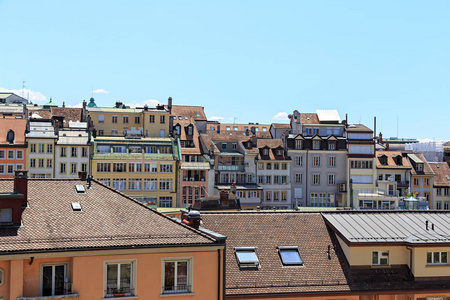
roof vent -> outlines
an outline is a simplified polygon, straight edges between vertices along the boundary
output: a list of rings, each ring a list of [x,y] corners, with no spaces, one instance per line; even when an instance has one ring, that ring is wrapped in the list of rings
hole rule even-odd
[[[86,191],[84,185],[77,185],[75,186],[77,193],[85,193]]]
[[[76,202],[72,202],[71,205],[73,211],[82,211],[80,203]]]

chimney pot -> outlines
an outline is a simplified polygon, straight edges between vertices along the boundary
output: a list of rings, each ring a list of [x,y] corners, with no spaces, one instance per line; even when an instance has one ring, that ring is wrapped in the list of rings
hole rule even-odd
[[[24,195],[23,205],[24,204],[26,204],[27,200],[27,191],[28,177],[27,175],[28,171],[24,170],[17,170],[15,171],[14,182],[14,193],[19,193],[23,195]]]

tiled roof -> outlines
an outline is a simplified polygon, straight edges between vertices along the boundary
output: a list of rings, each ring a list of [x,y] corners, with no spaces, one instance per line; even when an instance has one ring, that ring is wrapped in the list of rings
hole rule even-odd
[[[191,148],[181,148],[181,153],[184,155],[201,155],[202,153],[200,145],[199,136],[198,130],[194,119],[193,117],[189,116],[187,120],[183,117],[181,120],[177,119],[175,120],[174,118],[173,122],[174,128],[178,123],[180,126],[180,135],[179,137],[180,141],[191,141],[194,143],[195,147]],[[187,132],[187,126],[190,126],[188,125],[192,125],[193,129],[192,130],[193,135],[188,137]]]
[[[273,124],[272,122],[272,126],[277,129],[291,129],[291,124],[274,123]]]
[[[251,141],[251,137],[247,136],[233,135],[215,135],[203,134],[199,136],[205,151],[205,152],[209,152],[210,148],[210,145],[214,145],[214,153],[217,154],[221,152],[218,147],[214,144],[218,141],[236,142],[240,143],[243,148],[243,142]],[[256,154],[258,153],[258,149],[254,147],[250,148],[245,148],[246,152],[249,153]]]
[[[86,182],[78,179],[28,179],[28,207],[24,209],[22,216],[22,226],[18,228],[0,229],[0,254],[19,252],[56,250],[121,248],[156,247],[167,245],[175,246],[205,244],[215,243],[213,239],[192,228],[185,226],[130,198],[121,193],[94,181],[91,189],[87,189]],[[13,180],[0,180],[0,192],[13,192]],[[79,202],[83,211],[72,211],[71,202]],[[86,193],[77,193],[74,185],[82,185],[86,187]]]
[[[25,145],[25,134],[27,123],[27,119],[17,119],[13,117],[11,118],[0,118],[0,145],[8,145],[9,143],[7,140],[7,134],[10,130],[14,131],[14,145]]]
[[[429,163],[430,168],[431,168],[435,175],[434,180],[434,186],[441,187],[450,187],[450,168],[448,164],[446,163]]]
[[[434,175],[434,173],[424,156],[420,153],[415,153],[412,155],[414,155],[418,158],[423,162],[423,171],[416,171],[413,166],[413,168],[411,168],[411,174],[414,175]]]
[[[316,113],[301,113],[300,116],[300,124],[320,124],[319,118],[318,117]]]
[[[354,132],[369,133],[373,133],[373,131],[369,128],[362,124],[351,124],[345,129],[349,132]]]
[[[280,139],[258,139],[257,141],[257,145],[259,152],[258,158],[261,160],[286,160],[287,158],[284,154],[284,150],[282,154],[283,155],[277,155],[275,151],[277,151],[275,149],[279,148],[283,149],[283,141]],[[269,154],[268,156],[264,155],[261,155],[263,147],[264,148],[268,148],[266,147],[270,148]]]
[[[402,156],[402,152],[398,151],[376,151],[376,167],[379,169],[410,169],[412,168],[410,163],[408,159],[407,158]],[[401,158],[402,163],[401,165],[397,165],[396,161],[393,159],[398,156],[402,157]],[[383,165],[381,162],[381,158],[385,154],[386,158],[387,165]]]
[[[335,235],[327,226],[320,213],[290,212],[220,212],[216,213],[202,213],[203,226],[208,229],[227,236],[226,269],[226,296],[267,296],[276,294],[289,296],[294,298],[296,294],[312,294],[325,293],[331,298],[333,293],[342,293],[357,294],[361,292],[446,289],[450,289],[450,282],[442,280],[416,281],[410,276],[408,267],[381,269],[361,269],[351,270],[340,247]],[[255,247],[260,263],[260,269],[239,269],[234,251],[234,247]],[[283,266],[277,251],[277,246],[297,246],[305,266]],[[329,244],[331,246],[329,259],[327,253]]]
[[[185,117],[192,118],[197,121],[200,120],[207,120],[206,113],[205,115],[204,108],[201,106],[197,106],[177,105],[173,105],[172,108],[171,115],[177,117],[177,120],[174,120],[174,124],[179,120],[179,116],[181,116],[184,121]],[[167,105],[164,106],[167,108]]]
[[[64,117],[64,127],[69,127],[69,123],[70,121],[75,122],[81,122],[82,120],[82,108],[70,108],[64,107],[66,108],[60,107],[51,107],[51,112],[53,117]]]

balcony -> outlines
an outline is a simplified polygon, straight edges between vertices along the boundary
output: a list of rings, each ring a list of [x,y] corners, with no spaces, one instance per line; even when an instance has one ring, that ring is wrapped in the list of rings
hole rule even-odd
[[[205,178],[203,177],[199,177],[196,176],[192,177],[183,177],[183,181],[185,182],[188,181],[195,182],[199,181],[204,182],[205,180]]]
[[[406,188],[409,187],[409,181],[396,181],[397,183],[397,187],[402,187]]]
[[[217,168],[218,171],[243,171],[245,170],[245,166],[243,165],[218,165]]]

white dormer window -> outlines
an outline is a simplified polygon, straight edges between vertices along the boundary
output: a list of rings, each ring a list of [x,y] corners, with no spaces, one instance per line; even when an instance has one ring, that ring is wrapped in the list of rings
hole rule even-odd
[[[303,147],[303,140],[295,140],[295,149],[302,149]]]
[[[322,141],[316,140],[314,141],[313,142],[313,149],[317,150],[320,149],[320,142]]]
[[[424,164],[420,163],[416,165],[416,171],[423,171],[423,165]]]

